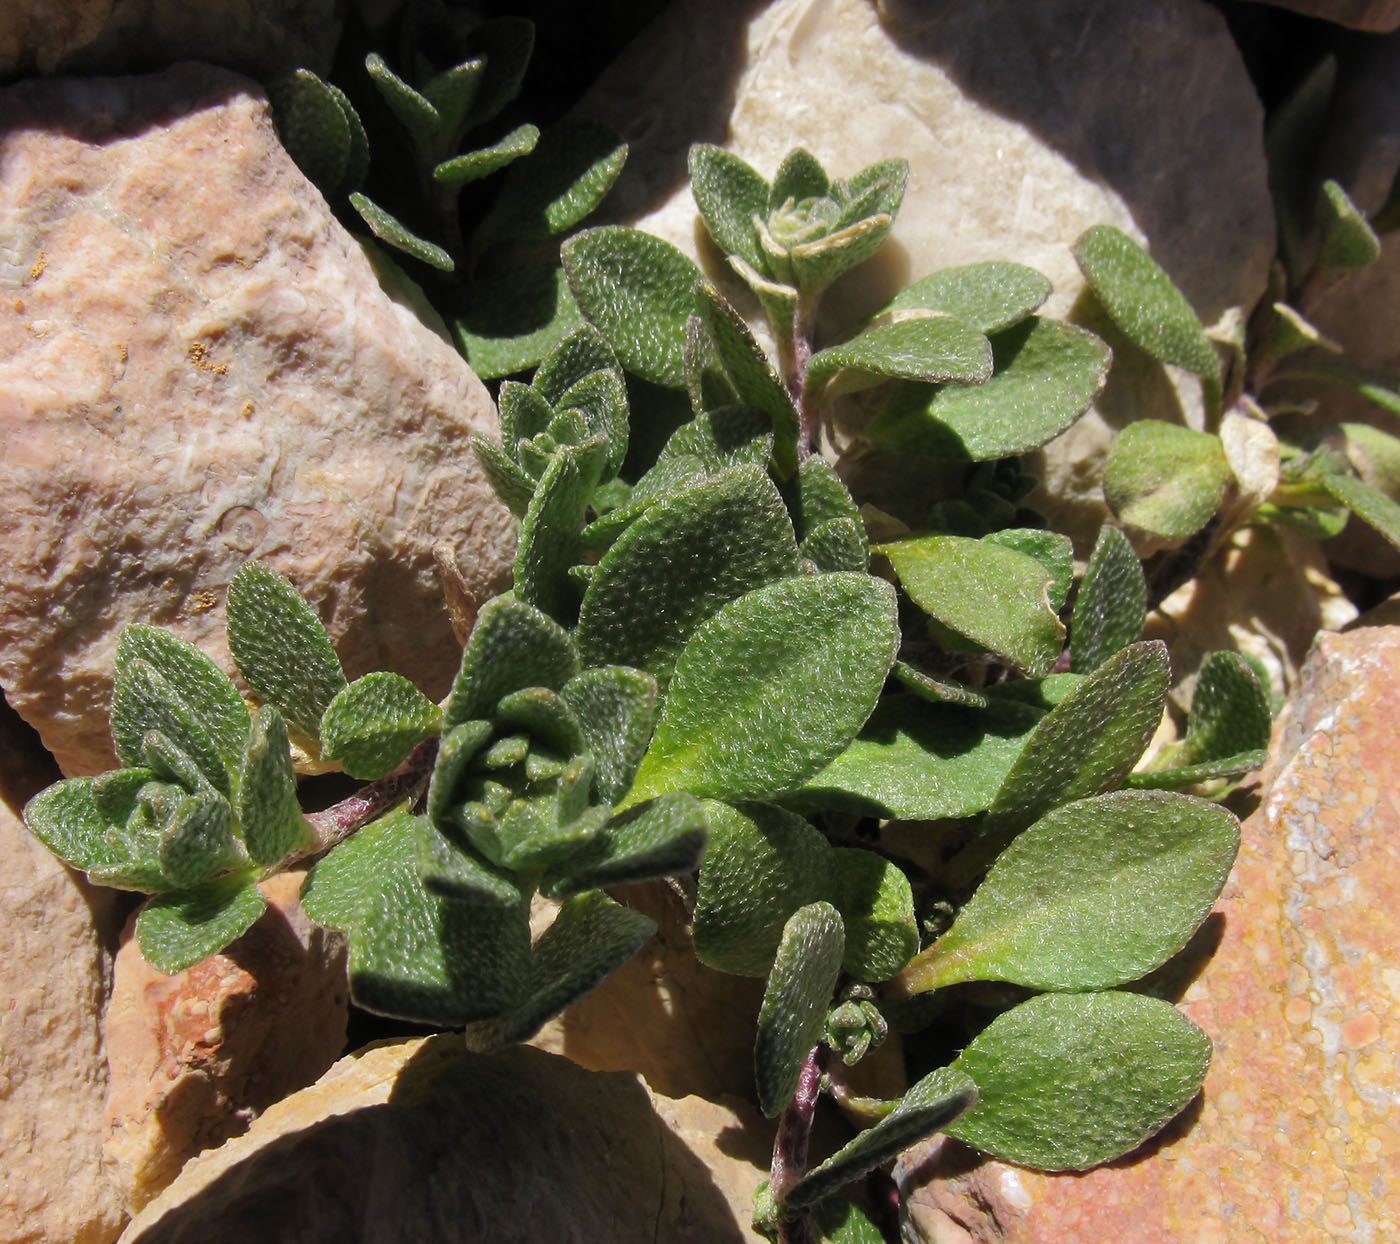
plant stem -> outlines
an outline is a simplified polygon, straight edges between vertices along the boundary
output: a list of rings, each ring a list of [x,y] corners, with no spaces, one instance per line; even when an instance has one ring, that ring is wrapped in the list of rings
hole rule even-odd
[[[827,1051],[826,1045],[818,1044],[809,1053],[803,1064],[796,1089],[780,1120],[774,1148],[770,1177],[770,1190],[775,1202],[780,1205],[786,1194],[806,1170],[808,1148],[816,1103],[819,1096]],[[805,1215],[779,1220],[778,1244],[814,1244],[810,1221]]]

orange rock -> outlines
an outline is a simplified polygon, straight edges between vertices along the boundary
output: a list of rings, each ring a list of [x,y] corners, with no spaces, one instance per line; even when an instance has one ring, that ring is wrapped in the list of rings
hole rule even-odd
[[[1214,1038],[1217,1050],[1201,1097],[1140,1154],[1082,1175],[1044,1175],[985,1160],[939,1139],[905,1155],[898,1168],[913,1237],[931,1244],[1186,1244],[1314,1244],[1318,1241],[1394,1241],[1400,1230],[1400,979],[1394,954],[1400,939],[1400,807],[1394,784],[1400,757],[1395,708],[1400,679],[1400,627],[1320,635],[1300,674],[1297,692],[1275,727],[1262,805],[1245,823],[1241,854],[1218,907],[1219,948],[1182,998],[1183,1009]]]

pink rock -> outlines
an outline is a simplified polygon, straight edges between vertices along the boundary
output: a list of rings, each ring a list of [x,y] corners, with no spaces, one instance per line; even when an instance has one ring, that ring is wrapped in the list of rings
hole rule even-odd
[[[1218,908],[1219,948],[1184,994],[1183,1009],[1214,1038],[1215,1055],[1201,1098],[1136,1157],[1080,1175],[1044,1175],[977,1158],[968,1149],[938,1139],[905,1155],[895,1172],[904,1187],[911,1238],[933,1244],[1185,1244],[1217,1244],[1251,1239],[1277,1244],[1395,1240],[1400,1230],[1400,975],[1395,962],[1400,906],[1400,807],[1392,787],[1397,766],[1396,689],[1400,684],[1400,627],[1320,634],[1293,697],[1275,727],[1262,805],[1245,823],[1242,850]]]
[[[99,771],[113,763],[106,723],[115,642],[128,621],[168,625],[232,670],[222,626],[225,587],[244,559],[257,556],[288,576],[318,609],[352,677],[371,668],[397,669],[435,698],[445,693],[459,658],[432,560],[434,542],[449,542],[473,591],[488,596],[509,579],[513,519],[486,486],[469,446],[469,434],[496,426],[490,396],[452,347],[381,291],[365,255],[279,146],[264,102],[251,82],[208,66],[184,65],[148,78],[31,81],[0,92],[0,493],[0,541],[8,560],[0,586],[0,686],[70,775]]]
[[[133,1213],[169,1184],[190,1157],[245,1131],[253,1118],[282,1097],[315,1081],[339,1056],[344,1048],[348,1007],[344,938],[315,926],[302,913],[297,899],[304,871],[276,875],[261,887],[270,907],[251,929],[224,951],[174,976],[165,976],[147,965],[130,937],[118,952],[105,1029],[111,1088],[106,1110],[106,1153],[116,1179]]]

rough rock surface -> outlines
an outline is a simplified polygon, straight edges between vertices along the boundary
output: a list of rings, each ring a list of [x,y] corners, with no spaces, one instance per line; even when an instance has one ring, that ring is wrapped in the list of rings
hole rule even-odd
[[[186,65],[146,78],[30,81],[0,92],[0,493],[0,544],[8,554],[0,588],[0,686],[70,775],[112,765],[106,722],[114,644],[124,623],[139,621],[172,627],[231,670],[222,623],[225,586],[246,557],[258,557],[288,576],[320,611],[351,677],[380,666],[408,674],[435,698],[444,694],[459,659],[431,557],[435,541],[449,540],[474,591],[498,590],[508,573],[512,519],[485,485],[469,446],[469,434],[495,427],[490,396],[452,348],[380,291],[364,254],[278,145],[264,104],[252,82],[207,66]]]
[[[148,967],[130,936],[117,955],[105,1031],[110,1080],[105,1149],[111,1171],[130,1209],[138,1209],[169,1184],[189,1157],[244,1131],[256,1115],[284,1096],[317,1080],[344,1050],[348,1009],[344,938],[310,923],[297,900],[304,871],[278,875],[261,885],[270,907],[252,928],[226,950],[172,977]]]
[[[1395,694],[1400,681],[1400,628],[1367,628],[1319,636],[1293,699],[1276,724],[1262,804],[1246,823],[1239,861],[1204,935],[1219,946],[1184,994],[1183,1007],[1215,1040],[1216,1052],[1201,1099],[1148,1148],[1150,1156],[1077,1176],[1045,1176],[978,1159],[960,1146],[936,1143],[907,1154],[896,1170],[908,1193],[912,1237],[933,1244],[1097,1244],[1114,1239],[1140,1244],[1304,1244],[1393,1240],[1400,1231],[1400,973],[1394,964],[1400,896],[1400,813],[1391,784],[1398,763]]]
[[[1400,0],[1267,0],[1267,2],[1308,16],[1320,18],[1356,29],[1379,33],[1391,32],[1400,27]]]
[[[741,1137],[752,1116],[696,1099],[652,1099],[635,1075],[590,1073],[555,1055],[519,1047],[490,1058],[468,1055],[458,1037],[448,1036],[371,1047],[338,1063],[315,1085],[268,1109],[246,1134],[191,1162],[172,1186],[132,1221],[123,1244],[149,1244],[197,1238],[205,1244],[239,1244],[264,1232],[303,1244],[389,1244],[412,1239],[417,1244],[522,1244],[527,1241],[627,1244],[727,1244],[762,1240],[748,1227],[749,1203],[772,1132],[758,1125]]]
[[[216,3],[190,4],[183,0],[8,0],[0,9],[0,80],[32,73],[109,73],[160,68],[179,60],[200,59],[250,73],[268,73],[304,65],[323,72],[328,67],[340,26],[334,0],[282,0],[273,6],[253,0],[220,0]]]
[[[7,710],[0,704],[0,850],[5,861],[0,897],[0,1149],[0,1238],[6,1244],[110,1244],[126,1221],[119,1195],[103,1170],[101,1113],[107,1090],[107,1071],[102,1049],[101,1022],[111,964],[106,944],[118,923],[111,891],[96,891],[63,866],[24,827],[17,812],[36,787],[12,751]]]

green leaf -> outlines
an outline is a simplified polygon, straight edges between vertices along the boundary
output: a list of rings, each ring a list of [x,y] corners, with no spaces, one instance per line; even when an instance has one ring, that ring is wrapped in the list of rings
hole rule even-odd
[[[787,513],[775,486],[761,469],[742,465],[651,505],[622,535],[598,564],[580,607],[577,640],[581,657],[586,665],[625,664],[647,671],[665,688],[681,650],[699,626],[724,605],[750,590],[799,572],[798,552]]]
[[[1101,530],[1086,567],[1075,602],[1070,631],[1071,669],[1078,673],[1091,673],[1109,657],[1137,640],[1146,621],[1147,605],[1146,581],[1141,565],[1128,539],[1119,529],[1106,525]]]
[[[987,708],[991,702],[987,696],[958,681],[933,676],[902,661],[897,661],[891,673],[895,678],[918,697],[936,704],[949,704],[975,708]]]
[[[864,435],[883,448],[923,453],[957,460],[988,461],[1035,449],[1067,430],[1089,407],[1107,378],[1110,350],[1092,333],[1061,322],[1033,316],[990,337],[994,371],[984,384],[972,387],[950,384],[932,388],[905,385],[871,423]]]
[[[1190,796],[1157,792],[1119,791],[1070,803],[1051,812],[1020,834],[999,858],[949,930],[906,969],[900,983],[911,993],[977,980],[1005,981],[1039,990],[1074,990],[1113,987],[1145,976],[1181,949],[1206,917],[1229,873],[1239,844],[1239,824],[1228,810]]]
[[[1395,547],[1400,548],[1400,506],[1382,492],[1346,474],[1337,473],[1323,476],[1318,482],[1324,490],[1383,536]]]
[[[198,886],[155,896],[142,908],[135,922],[135,936],[142,956],[157,971],[169,975],[177,974],[223,949],[250,928],[266,908],[266,899],[246,876],[232,875],[213,879]]]
[[[691,259],[662,239],[634,230],[613,225],[583,231],[564,243],[561,253],[568,281],[578,306],[614,349],[620,361],[630,371],[654,383],[676,388],[685,386],[683,352],[686,318],[696,311],[692,290],[701,274]]]
[[[261,867],[276,863],[293,850],[307,844],[310,835],[297,798],[295,774],[291,762],[287,730],[280,714],[272,706],[263,706],[253,717],[241,768],[234,808],[243,841],[253,862]]]
[[[804,149],[796,148],[786,154],[775,174],[773,183],[767,197],[766,207],[768,212],[777,211],[789,198],[799,203],[806,199],[825,196],[830,188],[830,182],[827,174],[816,157]]]
[[[819,527],[831,520],[845,518],[860,523],[860,513],[849,491],[831,466],[819,456],[812,455],[803,462],[794,476],[783,484],[782,493],[799,540],[804,539]]]
[[[982,537],[984,542],[1017,551],[1033,558],[1040,563],[1051,577],[1048,596],[1051,607],[1057,614],[1063,606],[1073,581],[1074,556],[1072,543],[1068,537],[1057,533],[1035,528],[1005,528]]]
[[[125,765],[139,765],[146,761],[146,738],[153,731],[161,734],[192,760],[197,769],[191,780],[203,780],[226,795],[231,789],[230,773],[214,740],[177,689],[147,659],[130,656],[129,651],[112,688],[111,729],[114,750]]]
[[[689,150],[688,167],[692,191],[699,211],[714,241],[725,254],[739,256],[762,275],[767,275],[766,262],[754,228],[754,217],[767,217],[769,189],[767,182],[741,158],[718,147],[706,144],[695,144]]]
[[[892,217],[880,214],[855,221],[844,227],[819,238],[793,246],[788,257],[794,277],[803,296],[810,299],[817,297],[838,277],[873,256],[885,242],[892,224]]]
[[[1168,275],[1137,242],[1112,225],[1100,224],[1087,229],[1073,246],[1074,257],[1094,292],[1116,326],[1136,344],[1158,360],[1184,368],[1218,388],[1220,380],[1220,361],[1196,314]]]
[[[820,1232],[823,1244],[886,1244],[886,1237],[869,1215],[867,1210],[844,1198],[828,1198],[812,1208],[811,1216]]]
[[[1254,669],[1239,652],[1217,651],[1209,654],[1201,664],[1192,698],[1185,737],[1169,758],[1173,768],[1201,765],[1267,749],[1272,731],[1272,714],[1268,693]]]
[[[897,214],[906,190],[909,172],[908,162],[900,157],[874,162],[849,179],[834,183],[831,189],[831,197],[846,204],[836,224],[841,228],[855,220],[881,214],[894,218]]]
[[[951,381],[967,384],[982,384],[992,375],[993,359],[991,347],[986,337],[951,317],[932,314],[871,327],[845,343],[820,350],[809,359],[805,383],[807,390],[817,394],[841,371],[853,371],[855,386],[885,378],[941,383]]]
[[[440,897],[493,906],[511,908],[518,907],[525,897],[509,872],[490,863],[469,846],[448,838],[425,816],[415,821],[415,841],[419,876],[427,892]]]
[[[23,809],[23,819],[27,827],[50,851],[73,867],[81,870],[129,868],[142,864],[119,838],[108,834],[108,820],[99,810],[93,799],[93,778],[63,780],[48,787],[30,800]],[[162,888],[158,875],[152,877],[152,888]],[[155,872],[154,861],[145,861],[148,871]]]
[[[943,1130],[972,1107],[978,1099],[978,1087],[968,1075],[954,1066],[934,1070],[909,1089],[890,1113],[799,1179],[784,1198],[784,1205],[795,1210],[809,1207],[935,1132]]]
[[[233,835],[233,809],[224,795],[206,788],[184,796],[173,806],[171,819],[163,826],[158,857],[161,870],[173,889],[184,889],[198,884],[218,873],[247,862],[247,856]]]
[[[308,604],[286,579],[256,561],[245,562],[229,585],[227,605],[228,642],[232,655],[249,687],[264,702],[275,706],[290,726],[311,741],[318,741],[321,717],[329,703],[346,685],[345,677],[325,629]]]
[[[746,405],[706,411],[678,427],[663,447],[654,466],[639,482],[633,497],[667,495],[675,490],[677,476],[667,468],[674,460],[697,459],[706,474],[716,475],[731,468],[746,465],[766,470],[772,454],[773,437],[770,419],[762,412]]]
[[[1215,514],[1233,477],[1220,438],[1173,424],[1147,419],[1129,424],[1114,438],[1104,465],[1103,490],[1110,509],[1123,523],[1140,530],[1171,539],[1183,539],[1201,529]]]
[[[439,733],[443,712],[408,680],[397,674],[377,670],[358,679],[341,690],[328,706],[321,722],[322,755],[326,760],[339,760],[348,775],[363,780],[374,780],[392,772],[418,743]]]
[[[999,1159],[1042,1170],[1082,1170],[1127,1154],[1162,1127],[1198,1093],[1210,1058],[1210,1041],[1197,1027],[1166,1002],[1132,993],[1099,992],[1078,994],[1048,994],[1030,999],[999,1016],[971,1042],[952,1066],[973,1078],[979,1093],[977,1105],[946,1129],[948,1134]]]
[[[705,807],[709,823],[709,843],[701,871],[691,934],[697,958],[708,966],[736,975],[763,977],[769,973],[786,921],[799,907],[818,901],[834,902],[839,890],[832,851],[824,836],[795,813],[765,804],[728,805],[710,801]]]
[[[1340,185],[1329,178],[1318,190],[1317,217],[1321,237],[1318,264],[1320,268],[1328,270],[1357,270],[1371,266],[1380,258],[1381,245],[1377,235]]]
[[[580,446],[563,446],[556,452],[539,483],[520,528],[515,563],[515,590],[517,598],[564,622],[572,621],[577,596],[567,571],[581,558],[581,534],[590,497],[598,484],[607,458],[607,445],[600,437]]]
[[[441,162],[435,166],[432,173],[433,179],[439,185],[454,189],[488,176],[534,151],[540,137],[540,130],[532,124],[523,124],[512,131],[494,145],[466,153]]]
[[[894,593],[888,584],[862,573],[831,573],[785,579],[749,593],[725,606],[695,632],[680,655],[653,741],[641,763],[628,801],[633,803],[674,789],[720,798],[769,798],[796,790],[846,747],[872,712],[898,646]]]
[[[629,437],[629,415],[625,384],[619,371],[600,369],[580,379],[558,398],[556,405],[560,413],[575,412],[582,417],[586,438],[601,436],[606,444],[606,458],[602,479],[612,479],[621,467],[626,456]]]
[[[499,500],[518,518],[523,518],[534,494],[536,483],[503,448],[477,432],[471,438],[472,448],[487,480]]]
[[[1051,282],[1036,270],[1017,263],[992,261],[941,269],[902,289],[878,314],[909,310],[935,311],[954,317],[979,332],[986,334],[998,333],[1022,321],[1042,305],[1053,288]]]
[[[569,633],[541,611],[519,600],[498,597],[482,607],[470,636],[443,716],[444,731],[467,722],[493,717],[501,697],[526,687],[541,686],[557,691],[578,672],[578,661]]]
[[[460,831],[450,823],[450,814],[458,796],[458,785],[468,767],[492,736],[495,727],[491,720],[472,720],[447,728],[440,740],[438,753],[429,783],[426,806],[429,821],[438,829],[449,829],[460,840]]]
[[[838,882],[837,907],[843,918],[845,933],[844,970],[858,980],[872,982],[887,980],[900,970],[919,949],[919,934],[910,882],[896,865],[871,851],[853,848],[836,848],[833,852]]]
[[[769,279],[737,255],[730,255],[729,260],[730,266],[750,288],[759,302],[773,332],[778,339],[791,339],[794,331],[798,292],[794,286]]]
[[[1032,678],[1049,672],[1061,652],[1065,631],[1050,604],[1051,575],[1038,560],[1019,552],[979,540],[956,536],[922,536],[876,548],[890,560],[906,592],[917,605],[943,626],[1010,661]]]
[[[346,93],[334,84],[327,84],[330,94],[341,111],[347,126],[349,141],[348,157],[337,191],[347,191],[355,189],[362,185],[368,172],[370,158],[367,134],[361,119]]]
[[[784,925],[759,1013],[755,1053],[755,1067],[758,1103],[766,1117],[776,1117],[787,1105],[797,1087],[804,1061],[819,1039],[842,962],[844,935],[840,913],[828,903],[816,902],[797,909]]]
[[[539,888],[552,898],[581,891],[691,873],[699,866],[707,841],[708,822],[702,802],[681,791],[636,806],[607,822],[603,828],[577,855],[570,857],[548,874]]]
[[[536,365],[583,321],[561,267],[555,262],[533,262],[523,259],[506,270],[477,274],[467,287],[456,316],[449,321],[454,343],[482,379],[494,379],[528,370]]]
[[[982,713],[956,704],[932,704],[911,695],[884,698],[852,744],[804,786],[797,798],[801,802],[894,819],[927,820],[968,817],[987,810],[1044,712],[1025,704],[997,702]]]
[[[587,749],[598,765],[594,783],[600,800],[614,804],[625,795],[651,737],[655,719],[657,692],[656,680],[645,672],[622,666],[605,666],[585,670],[565,684],[559,694],[577,717]]]
[[[370,53],[365,59],[365,68],[373,84],[395,117],[419,144],[426,145],[441,127],[442,119],[438,111],[429,100],[397,75],[377,53]]]
[[[455,264],[450,254],[443,248],[415,234],[393,216],[360,192],[355,192],[348,195],[351,205],[364,221],[376,238],[390,246],[444,272],[453,272]]]
[[[597,890],[566,900],[555,919],[533,947],[528,982],[523,999],[495,1018],[469,1024],[466,1029],[467,1048],[476,1052],[489,1052],[529,1038],[548,1020],[579,1000],[630,959],[654,933],[657,925],[644,914],[620,905]]]
[[[587,120],[566,119],[542,133],[533,155],[512,166],[494,203],[472,241],[478,249],[507,240],[534,240],[563,234],[595,210],[615,182],[627,158],[628,148],[610,129]]]
[[[421,93],[438,112],[440,120],[435,132],[432,149],[436,151],[450,150],[454,147],[464,132],[466,119],[480,89],[486,65],[483,60],[477,58],[454,65],[423,82]]]
[[[351,153],[351,133],[347,117],[329,86],[309,69],[299,68],[267,83],[266,89],[280,141],[302,172],[329,198],[346,182]]]

